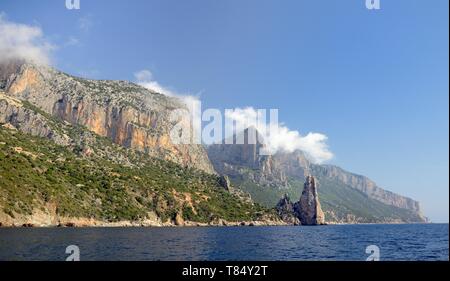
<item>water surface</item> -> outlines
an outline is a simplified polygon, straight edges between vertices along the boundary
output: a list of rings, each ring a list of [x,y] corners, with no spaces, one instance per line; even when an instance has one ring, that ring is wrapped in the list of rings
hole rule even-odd
[[[365,260],[368,256],[365,251],[367,246],[376,245],[380,250],[380,260],[449,260],[449,224],[406,224],[404,225],[349,225],[303,226],[241,227],[128,228],[0,228],[0,260],[65,260],[68,255],[65,252],[66,247],[73,244],[79,247],[81,260],[358,260]]]

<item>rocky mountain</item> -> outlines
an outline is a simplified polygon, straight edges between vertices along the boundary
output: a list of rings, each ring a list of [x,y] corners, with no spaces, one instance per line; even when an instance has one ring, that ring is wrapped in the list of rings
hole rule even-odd
[[[233,224],[245,222],[278,224],[282,222],[272,209],[285,193],[292,198],[300,198],[308,175],[312,175],[320,184],[308,189],[304,201],[313,202],[318,196],[327,222],[420,222],[425,221],[418,202],[382,189],[366,177],[350,173],[336,166],[313,164],[300,150],[291,153],[279,152],[273,155],[262,155],[259,150],[265,148],[260,135],[256,132],[257,144],[248,144],[248,129],[244,133],[244,145],[211,145],[207,150],[201,145],[178,145],[171,141],[170,132],[174,125],[169,114],[175,109],[188,109],[180,100],[153,92],[131,82],[81,79],[47,66],[12,61],[0,64],[0,220],[3,225],[19,224],[50,225],[64,224],[87,225],[120,224],[166,225],[177,224]],[[190,129],[186,123],[184,130]]]
[[[170,141],[169,132],[172,125],[168,117],[171,110],[185,107],[179,100],[164,96],[128,82],[86,80],[71,76],[49,67],[17,62],[0,65],[0,225],[32,226],[153,225],[191,225],[276,224],[282,223],[274,213],[254,203],[246,193],[233,187],[226,177],[219,177],[215,172],[203,147],[199,145],[175,145]]]
[[[208,147],[208,154],[216,171],[229,176],[232,181],[251,194],[254,201],[269,207],[274,207],[284,194],[289,194],[291,198],[299,198],[307,175],[313,175],[320,183],[318,190],[321,200],[322,206],[328,222],[347,222],[351,223],[364,222],[423,222],[427,220],[423,215],[418,202],[409,198],[391,192],[379,187],[372,181],[366,177],[348,172],[338,167],[330,165],[318,165],[310,162],[303,152],[297,150],[291,153],[280,151],[272,155],[262,155],[258,152],[264,145],[261,137],[258,133],[258,140],[254,145],[247,142],[243,144],[216,144]],[[242,133],[247,136],[250,132],[246,130]]]
[[[152,156],[167,160],[173,161],[182,165],[197,168],[209,173],[215,172],[202,145],[176,145],[172,143],[169,134],[173,125],[169,117],[172,110],[181,108],[186,110],[186,106],[177,99],[168,97],[151,91],[135,84],[123,81],[90,80],[74,77],[47,66],[31,64],[15,61],[0,65],[0,88],[6,96],[24,101],[31,104],[46,113],[65,122],[83,126],[98,135],[103,136],[122,146],[146,153]],[[10,109],[0,111],[0,119],[31,124],[22,119],[28,116]],[[32,130],[42,136],[50,134],[46,128],[33,126]]]

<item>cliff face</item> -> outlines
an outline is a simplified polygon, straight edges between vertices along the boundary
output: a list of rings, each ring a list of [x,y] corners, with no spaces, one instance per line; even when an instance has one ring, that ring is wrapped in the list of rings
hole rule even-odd
[[[253,128],[248,128],[239,135],[233,137],[234,144],[219,144],[211,145],[207,147],[208,154],[217,172],[227,175],[237,177],[244,174],[257,184],[274,187],[284,187],[288,186],[288,177],[289,173],[296,173],[296,167],[303,167],[305,158],[303,157],[301,152],[297,152],[298,158],[293,159],[288,163],[284,161],[280,161],[280,157],[284,159],[286,155],[279,154],[275,155],[261,155],[260,150],[264,148],[262,136],[257,132],[252,132]],[[256,143],[248,143],[250,133],[256,135]],[[237,144],[236,140],[240,138],[244,140],[243,144]],[[256,170],[260,173],[247,173],[252,170]]]
[[[270,207],[275,206],[282,195],[286,193],[296,197],[302,192],[303,184],[307,179],[307,175],[312,175],[317,180],[321,182],[321,188],[318,192],[322,198],[322,207],[330,222],[402,222],[423,222],[427,220],[422,213],[419,202],[383,189],[366,177],[348,172],[336,166],[312,164],[302,151],[296,151],[289,153],[280,151],[273,155],[261,155],[259,151],[263,144],[220,144],[208,146],[208,154],[217,172],[227,175],[252,195],[257,202]]]
[[[170,120],[169,116],[173,109],[187,108],[177,99],[168,97],[148,90],[132,83],[121,81],[101,81],[76,78],[58,71],[49,67],[39,66],[23,63],[11,63],[0,67],[0,87],[4,95],[14,99],[28,102],[43,111],[59,119],[70,123],[84,126],[96,134],[109,138],[115,143],[125,147],[134,149],[165,160],[169,160],[183,165],[200,169],[209,173],[215,173],[204,149],[201,145],[177,145],[172,143],[169,134],[174,125]],[[18,117],[10,108],[8,111],[1,111],[2,120],[14,119]],[[23,124],[27,123],[23,116],[19,116]],[[42,131],[37,135],[46,135]]]
[[[44,137],[51,139],[57,143],[63,145],[68,145],[69,141],[67,136],[60,134],[50,126],[48,120],[40,114],[25,106],[22,101],[7,95],[4,92],[0,91],[0,124],[8,124],[16,128],[20,128],[22,132],[37,136]]]
[[[316,179],[312,176],[307,176],[303,191],[299,201],[294,206],[294,210],[303,225],[318,225],[325,224],[325,216],[322,210],[319,200],[319,196],[318,196]]]

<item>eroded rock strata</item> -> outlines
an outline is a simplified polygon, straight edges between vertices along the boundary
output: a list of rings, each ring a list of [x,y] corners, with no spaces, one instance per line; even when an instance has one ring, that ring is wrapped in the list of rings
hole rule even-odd
[[[154,92],[132,83],[123,81],[93,80],[79,78],[65,74],[50,67],[19,62],[11,62],[0,67],[0,89],[10,98],[25,101],[46,113],[54,117],[69,123],[80,125],[101,136],[109,138],[116,144],[147,153],[152,156],[171,161],[187,166],[197,168],[209,173],[215,173],[204,149],[201,145],[193,145],[175,144],[171,141],[170,132],[174,125],[170,118],[171,112],[175,109],[188,109],[180,100]],[[3,119],[18,119],[24,120],[24,114],[21,110],[10,109],[1,112]],[[28,131],[41,135],[46,133],[38,130],[47,130],[38,126],[35,130]],[[187,131],[193,131],[189,124],[184,124]],[[31,122],[21,122],[25,125]]]

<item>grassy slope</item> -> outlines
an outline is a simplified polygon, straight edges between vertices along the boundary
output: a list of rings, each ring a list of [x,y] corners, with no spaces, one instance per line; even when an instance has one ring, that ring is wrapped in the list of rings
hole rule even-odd
[[[32,210],[49,204],[56,205],[56,212],[61,215],[72,217],[90,217],[104,221],[136,220],[145,218],[149,211],[154,211],[165,221],[173,218],[179,212],[185,219],[200,222],[208,222],[216,218],[221,218],[230,221],[250,220],[255,219],[264,212],[264,208],[245,203],[219,187],[217,177],[197,170],[184,168],[174,163],[151,158],[145,155],[127,150],[128,156],[139,162],[140,167],[127,167],[101,157],[81,157],[75,148],[61,147],[46,139],[31,136],[0,127],[0,206],[6,214],[22,213],[31,214]],[[98,138],[101,145],[115,147],[108,139]],[[21,147],[25,152],[19,153],[15,151],[14,147]]]

